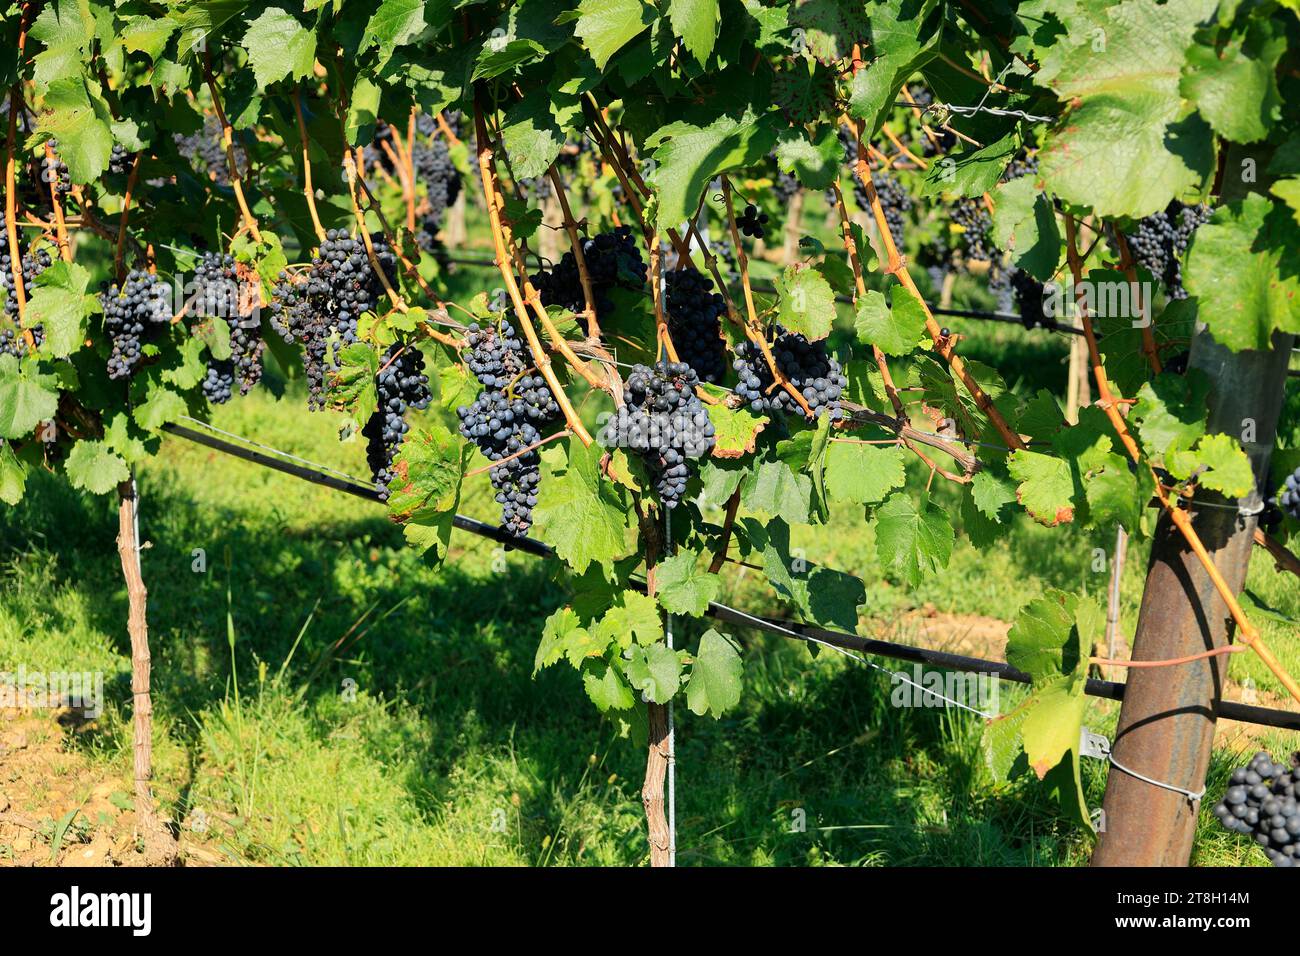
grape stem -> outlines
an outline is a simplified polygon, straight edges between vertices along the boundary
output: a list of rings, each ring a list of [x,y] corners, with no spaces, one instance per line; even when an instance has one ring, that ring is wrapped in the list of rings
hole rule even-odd
[[[138,180],[138,173],[142,155],[140,151],[134,155],[128,178],[119,221],[117,240],[115,246],[114,272],[120,284],[124,278],[124,252],[128,219],[133,193]],[[59,217],[57,196],[55,201],[56,217],[56,222]],[[67,261],[71,262],[71,254],[70,249]]]
[[[18,238],[16,218],[15,153],[17,134],[16,120],[20,102],[19,80],[16,80],[11,90],[5,160],[5,199],[7,232],[19,327],[30,351],[36,350],[34,334],[23,326],[27,300],[22,271],[22,260]],[[17,58],[20,65],[23,59],[31,4],[25,2],[22,7],[17,47]]]
[[[588,338],[599,342],[600,334],[592,285],[581,241],[564,186],[553,162],[548,169],[548,176],[553,186],[562,214],[564,227],[568,235],[584,296],[585,310],[583,314],[587,322]]]
[[[455,146],[459,146],[462,142],[455,134],[446,120],[441,110],[436,116],[436,121],[439,129],[448,140],[450,145]]]
[[[1197,533],[1187,512],[1177,506],[1172,496],[1166,492],[1153,468],[1148,464],[1157,497],[1199,561],[1236,624],[1241,641],[1255,651],[1293,697],[1300,702],[1300,686],[1273,654],[1253,624],[1249,621],[1231,589],[1217,568]],[[1136,465],[1142,465],[1142,453],[1128,429],[1106,376],[1091,318],[1087,309],[1086,292],[1082,286],[1083,257],[1079,255],[1077,226],[1073,215],[1065,214],[1067,258],[1075,287],[1076,302],[1082,323],[1099,398],[1096,404],[1103,409],[1121,442]]]
[[[729,544],[740,501],[741,488],[737,487],[730,497],[727,502],[720,543],[708,569],[709,573],[715,574],[719,573],[723,565],[728,559]]]
[[[573,434],[572,430],[567,427],[506,456],[465,473],[464,477],[469,478],[485,472],[505,463],[518,458],[555,440]]]
[[[72,254],[63,209],[58,190],[60,178],[52,165],[56,156],[48,140],[44,145],[44,152],[47,162],[48,187],[50,192],[57,245],[62,260],[66,263],[72,263]],[[123,223],[125,220],[126,212],[129,207],[129,195],[124,204],[123,213]]]
[[[855,284],[854,305],[866,292],[862,262],[853,236],[846,204],[838,179],[832,185],[841,227],[841,237],[853,271]],[[899,419],[905,418],[905,410],[883,352],[877,345],[872,344],[873,358],[877,365],[882,377],[882,385]]]
[[[372,268],[380,280],[390,300],[398,311],[404,313],[408,311],[408,307],[400,295],[392,286],[375,253],[372,241],[357,199],[356,186],[356,163],[361,160],[362,147],[357,147],[355,161],[351,153],[344,153],[344,164],[350,200],[357,223],[359,232],[371,263]]]
[[[747,311],[748,321],[745,326],[745,333],[751,342],[758,346],[768,365],[773,378],[773,386],[782,387],[797,403],[807,418],[812,419],[814,414],[809,404],[800,391],[793,385],[779,368],[765,336],[760,328],[748,272],[748,258],[743,248],[735,218],[731,187],[728,177],[724,175],[721,179],[728,223],[736,254]]]
[[[926,326],[937,352],[949,365],[1008,446],[1014,450],[1026,447],[1023,441],[1011,428],[992,400],[971,374],[955,351],[951,340],[943,337],[939,326],[912,279],[905,262],[899,254],[871,176],[863,144],[864,122],[856,122],[857,139],[857,160],[854,169],[865,190],[888,262],[884,272],[894,275],[921,306],[925,316]]]
[[[492,149],[480,99],[475,97],[475,130],[477,142],[477,161],[486,203],[495,250],[495,260],[536,365],[550,388],[573,434],[588,448],[593,443],[593,439],[578,417],[552,366],[551,360],[539,340],[511,268],[507,245],[513,242],[504,213],[504,200],[498,188],[492,158]]]
[[[232,186],[237,203],[249,232],[256,243],[261,244],[262,238],[256,221],[246,201],[233,147],[233,137],[232,128],[223,108],[212,70],[211,51],[205,47],[203,54],[203,65],[204,75],[211,94],[215,111],[222,128],[222,140],[226,155]]]
[[[292,95],[301,144],[303,168],[304,193],[315,233],[319,242],[325,242],[326,232],[320,220],[315,200],[315,191],[313,186],[307,130],[299,90],[295,88]]]

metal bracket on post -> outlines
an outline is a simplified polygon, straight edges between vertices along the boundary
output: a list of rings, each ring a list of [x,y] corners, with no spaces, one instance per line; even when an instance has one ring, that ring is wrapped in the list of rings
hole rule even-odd
[[[1079,750],[1080,756],[1103,760],[1109,760],[1111,753],[1109,740],[1103,735],[1091,732],[1087,727],[1081,727]]]

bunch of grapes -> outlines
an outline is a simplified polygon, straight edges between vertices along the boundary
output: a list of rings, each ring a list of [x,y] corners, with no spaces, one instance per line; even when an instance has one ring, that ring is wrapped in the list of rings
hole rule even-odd
[[[28,349],[25,336],[15,328],[0,329],[0,355],[9,354],[19,358],[26,356]],[[32,334],[34,347],[38,350],[44,341],[43,325],[36,325],[29,330]]]
[[[788,332],[778,325],[774,329],[776,336],[770,347],[777,369],[802,395],[815,416],[829,411],[832,422],[841,419],[844,413],[839,402],[848,382],[835,358],[827,353],[824,341],[810,342],[803,334]],[[772,387],[774,379],[763,350],[755,343],[746,340],[738,345],[733,366],[740,377],[736,392],[757,412],[777,411],[803,414],[802,409],[784,387]]]
[[[52,137],[48,142],[49,152],[42,151],[40,163],[40,180],[48,191],[49,183],[56,183],[55,189],[61,196],[71,191],[71,182],[68,167],[57,154],[58,141]]]
[[[112,147],[108,169],[109,173],[115,175],[127,175],[134,161],[135,155],[127,150],[123,145],[115,142]]]
[[[987,287],[990,294],[994,297],[996,304],[996,311],[1004,313],[1012,312],[1015,295],[1012,280],[1011,270],[995,262],[990,270]]]
[[[543,202],[552,196],[552,185],[548,176],[543,175],[533,178],[522,178],[518,181],[518,185],[525,198],[531,202],[538,203]]]
[[[1287,476],[1282,490],[1276,498],[1276,503],[1279,508],[1296,520],[1300,520],[1300,468],[1297,468],[1293,473]]]
[[[740,216],[736,217],[736,225],[742,234],[754,239],[765,239],[765,227],[769,220],[768,214],[760,211],[753,203],[748,203],[745,207]]]
[[[1213,813],[1226,829],[1254,838],[1274,865],[1285,867],[1300,865],[1300,804],[1297,800],[1297,792],[1300,788],[1300,765],[1289,769],[1273,760],[1267,752],[1259,751],[1247,766],[1234,770],[1223,800],[1213,808]]]
[[[679,358],[693,369],[700,381],[716,384],[722,381],[726,371],[725,344],[721,332],[720,317],[727,311],[724,296],[713,291],[713,280],[692,267],[665,273],[665,299],[668,329]]]
[[[723,237],[709,241],[710,251],[717,261],[719,273],[726,283],[735,283],[739,278],[739,267],[735,248],[729,235],[724,235]]]
[[[981,200],[973,198],[962,198],[950,206],[949,212],[952,223],[962,230],[962,245],[965,258],[969,261],[985,262],[990,261],[995,257],[997,250],[993,244],[990,235],[992,224],[991,216]]]
[[[388,489],[393,477],[392,464],[409,427],[404,417],[408,409],[425,409],[431,400],[428,377],[424,372],[425,359],[418,347],[393,344],[384,355],[376,380],[378,407],[363,427],[362,434],[367,438],[367,460],[375,481],[375,488],[380,500],[387,501],[389,494]]]
[[[455,203],[460,193],[461,183],[459,172],[451,161],[447,145],[440,139],[429,145],[417,143],[413,152],[413,162],[418,179],[424,183],[427,192],[428,210],[423,219],[419,240],[421,247],[427,251],[433,248],[446,210]]]
[[[1038,161],[1036,157],[1030,157],[1022,150],[1015,155],[1001,176],[1000,181],[1005,183],[1029,175],[1038,174]]]
[[[5,214],[0,210],[0,286],[5,292],[4,310],[9,319],[16,320],[18,316],[18,303],[8,243],[2,240],[6,229]],[[29,250],[23,255],[21,271],[25,290],[30,299],[33,280],[53,263],[49,252],[44,248],[33,251]],[[25,338],[12,329],[5,329],[0,335],[0,353],[6,352],[20,356],[26,353],[27,347]],[[38,325],[31,328],[37,347],[43,340],[43,328]]]
[[[392,126],[382,119],[377,120],[372,143],[363,148],[363,160],[367,168],[378,166],[390,174],[394,173],[395,169],[390,153],[393,148],[393,142],[395,134]]]
[[[912,207],[912,200],[900,182],[890,174],[877,171],[872,173],[872,182],[880,202],[887,223],[896,246],[901,246],[903,239],[903,228],[906,214]],[[866,189],[860,179],[854,176],[855,198],[860,208],[867,211],[871,209]]]
[[[362,314],[375,309],[384,292],[383,282],[373,268],[364,241],[341,230],[329,230],[304,280],[296,281],[286,273],[281,273],[271,296],[271,326],[288,342],[298,341],[305,347],[304,366],[309,389],[308,408],[315,410],[324,406],[324,377],[331,335],[337,335],[342,345],[357,341],[357,321]],[[370,240],[376,258],[391,283],[396,280],[397,259],[381,233],[373,233]]]
[[[234,384],[238,382],[240,394],[246,394],[260,381],[262,374],[262,356],[266,345],[261,336],[260,318],[255,288],[240,281],[232,256],[209,252],[195,268],[195,284],[197,288],[191,307],[193,314],[200,318],[223,320],[228,324],[231,354],[227,359],[210,359],[203,387],[204,395],[214,404],[223,404],[231,398]]]
[[[457,408],[461,434],[475,443],[483,455],[496,464],[488,471],[501,511],[501,528],[516,537],[524,537],[531,526],[540,475],[540,454],[533,446],[540,442],[542,426],[558,417],[561,411],[542,375],[531,371],[531,360],[526,347],[511,324],[503,320],[498,325],[482,328],[477,324],[469,325],[467,338],[470,349],[465,361],[484,389],[471,405]]]
[[[217,186],[230,186],[229,168],[220,121],[212,114],[205,116],[203,130],[187,136],[177,133],[173,135],[180,156],[188,160],[198,159],[200,168]],[[247,151],[235,142],[232,146],[237,168],[241,176],[247,173],[249,167]]]
[[[639,452],[649,471],[665,508],[675,508],[684,495],[690,474],[689,460],[707,455],[716,443],[715,430],[704,404],[695,393],[699,379],[688,364],[661,361],[652,367],[636,365],[625,382],[624,403],[608,421],[600,436],[601,443],[607,447],[625,447]]]
[[[129,377],[141,358],[142,342],[147,333],[166,326],[170,319],[169,286],[155,275],[142,271],[132,270],[121,286],[115,283],[103,290],[100,295],[104,318],[104,328],[111,344],[111,351],[107,363],[107,372],[110,380]]]
[[[1174,199],[1164,211],[1153,214],[1139,221],[1133,231],[1127,238],[1136,263],[1145,268],[1158,280],[1163,282],[1171,299],[1185,299],[1188,295],[1181,282],[1181,259],[1197,228],[1211,217],[1212,211],[1209,205],[1187,206]]]
[[[612,312],[613,303],[608,294],[615,286],[640,288],[645,284],[647,268],[633,239],[630,227],[624,226],[582,241],[582,250],[592,288],[598,318],[603,319]],[[559,263],[550,270],[534,274],[530,279],[539,291],[543,305],[558,305],[579,313],[586,308],[579,271],[573,254],[570,250],[564,254]]]
[[[1046,326],[1048,321],[1044,309],[1045,285],[1027,272],[1018,268],[1012,268],[1009,272],[1009,282],[1017,303],[1022,323],[1027,330]]]
[[[773,185],[773,193],[779,204],[784,207],[788,205],[791,200],[799,191],[801,187],[798,178],[793,174],[778,170]]]

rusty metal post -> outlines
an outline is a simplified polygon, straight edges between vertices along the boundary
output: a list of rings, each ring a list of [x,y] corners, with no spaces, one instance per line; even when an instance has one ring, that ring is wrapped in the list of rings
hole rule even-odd
[[[1188,664],[1162,668],[1130,669],[1113,749],[1114,761],[1143,776],[1198,793],[1204,785],[1228,657],[1222,655]],[[1227,610],[1197,560],[1166,516],[1157,525],[1132,653],[1133,660],[1164,660],[1193,654],[1228,643],[1233,628]],[[1254,441],[1242,441],[1258,481],[1267,476],[1293,337],[1275,334],[1272,351],[1232,353],[1199,331],[1194,338],[1189,367],[1204,370],[1211,379],[1209,430],[1242,439],[1253,425]],[[1182,794],[1152,785],[1111,766],[1104,798],[1104,828],[1092,859],[1093,866],[1185,866],[1189,861],[1198,807]],[[1210,505],[1193,509],[1195,528],[1223,576],[1237,593],[1243,586],[1250,559],[1256,516],[1240,516],[1234,506],[1252,512],[1263,503],[1258,491],[1236,503],[1199,491],[1196,496]]]

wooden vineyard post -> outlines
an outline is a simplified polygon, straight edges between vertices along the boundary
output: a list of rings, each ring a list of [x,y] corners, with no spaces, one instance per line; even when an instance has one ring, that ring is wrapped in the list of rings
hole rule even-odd
[[[647,831],[652,867],[674,867],[675,846],[666,808],[665,783],[673,757],[672,750],[673,742],[670,729],[669,706],[649,700],[647,704],[648,741],[646,770],[642,790],[642,801],[647,823]],[[647,582],[647,594],[654,597],[656,585],[656,568],[661,550],[660,532],[654,520],[654,512],[642,513],[638,505],[639,523],[646,550]]]
[[[175,841],[158,819],[153,806],[152,779],[152,728],[151,667],[147,622],[147,591],[143,579],[140,561],[140,547],[136,509],[138,499],[134,479],[119,483],[119,523],[117,546],[128,594],[128,627],[132,656],[133,770],[137,835],[144,845],[146,860],[153,865],[170,863],[176,856]]]
[[[1150,780],[1197,794],[1203,789],[1215,730],[1215,717],[1227,671],[1227,654],[1169,667],[1130,668],[1112,752],[1113,760],[1104,797],[1101,833],[1091,863],[1095,866],[1184,866],[1188,863],[1200,804],[1185,794],[1149,782]],[[1233,625],[1225,603],[1166,511],[1158,521],[1132,650],[1132,660],[1168,660],[1224,646],[1232,638]],[[1291,348],[1292,336],[1275,335],[1271,351],[1231,352],[1201,332],[1194,337],[1189,365],[1208,374],[1212,383],[1208,430],[1241,439],[1258,482],[1267,475]],[[1249,566],[1257,515],[1239,513],[1238,503],[1201,490],[1186,504],[1193,526],[1233,592],[1240,593]],[[1239,503],[1243,513],[1254,511],[1262,503],[1257,491]]]

